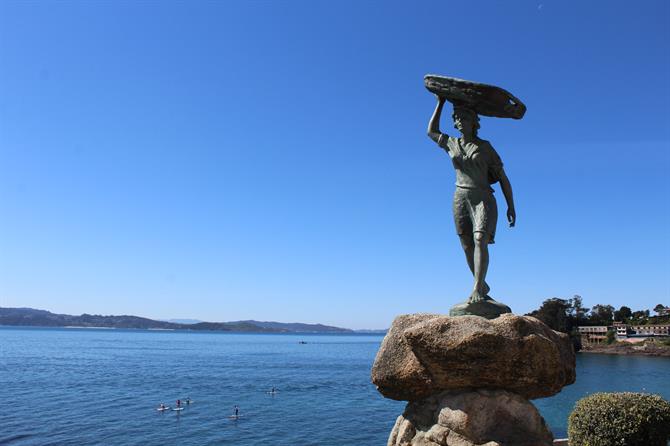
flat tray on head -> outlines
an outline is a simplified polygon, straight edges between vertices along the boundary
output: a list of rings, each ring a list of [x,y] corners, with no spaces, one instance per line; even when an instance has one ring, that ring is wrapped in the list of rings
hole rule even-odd
[[[494,117],[520,119],[525,115],[526,107],[520,100],[504,89],[494,86],[456,78],[433,75],[425,75],[424,80],[425,87],[431,92],[445,98],[456,106],[462,106],[470,108],[480,115]]]

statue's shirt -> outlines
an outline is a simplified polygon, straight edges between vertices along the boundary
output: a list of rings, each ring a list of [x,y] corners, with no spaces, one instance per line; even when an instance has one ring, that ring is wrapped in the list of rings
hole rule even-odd
[[[503,174],[503,164],[500,157],[488,141],[477,138],[473,141],[465,144],[458,138],[452,137],[442,134],[439,138],[438,143],[449,155],[456,171],[456,186],[468,189],[481,189],[493,192],[493,189],[489,186],[498,182]]]

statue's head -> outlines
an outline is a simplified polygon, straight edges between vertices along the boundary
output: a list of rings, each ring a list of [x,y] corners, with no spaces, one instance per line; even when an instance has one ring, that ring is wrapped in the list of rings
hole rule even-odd
[[[479,117],[475,111],[467,107],[455,106],[452,116],[454,123],[454,127],[461,132],[463,132],[463,129],[471,128],[474,135],[476,135],[477,131],[480,127],[479,122]]]

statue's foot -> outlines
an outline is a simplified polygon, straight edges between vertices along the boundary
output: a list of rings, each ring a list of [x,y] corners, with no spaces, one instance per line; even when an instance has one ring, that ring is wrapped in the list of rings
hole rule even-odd
[[[486,294],[481,292],[477,290],[474,290],[468,299],[468,303],[473,303],[482,302],[486,300],[487,300],[487,298]]]
[[[489,286],[485,281],[483,285],[483,289],[482,291],[483,295],[487,296],[490,291],[490,287]]]
[[[489,319],[493,319],[505,313],[511,313],[511,309],[502,303],[497,302],[490,297],[482,294],[479,292],[473,292],[467,301],[465,302],[454,305],[450,310],[449,315],[454,316],[475,315],[484,317]]]

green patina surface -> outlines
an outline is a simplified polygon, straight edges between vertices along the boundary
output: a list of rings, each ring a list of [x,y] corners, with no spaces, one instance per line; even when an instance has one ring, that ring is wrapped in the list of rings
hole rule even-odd
[[[505,313],[511,313],[511,309],[505,304],[498,302],[487,296],[483,300],[475,302],[466,301],[455,305],[450,309],[449,315],[454,316],[475,315],[484,317],[488,319],[494,319]]]

